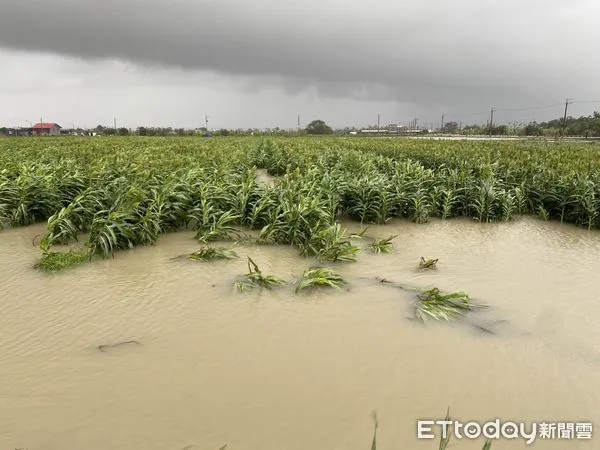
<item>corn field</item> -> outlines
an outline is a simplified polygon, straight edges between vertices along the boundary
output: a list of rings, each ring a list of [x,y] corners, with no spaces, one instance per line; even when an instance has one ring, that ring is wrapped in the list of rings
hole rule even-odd
[[[42,257],[56,255],[57,246],[75,242],[84,244],[87,257],[110,257],[117,251],[155,243],[163,233],[185,229],[194,230],[200,243],[236,238],[241,230],[256,230],[258,242],[293,245],[304,255],[313,255],[332,260],[355,260],[357,249],[349,243],[337,222],[342,217],[368,224],[382,224],[399,217],[423,224],[431,218],[467,217],[481,222],[508,221],[519,215],[530,214],[591,229],[600,227],[600,146],[568,143],[410,141],[406,140],[343,138],[229,138],[205,140],[194,138],[36,138],[0,140],[0,226],[13,228],[47,221],[47,231],[39,241]],[[256,169],[265,169],[278,180],[271,186],[256,181]]]

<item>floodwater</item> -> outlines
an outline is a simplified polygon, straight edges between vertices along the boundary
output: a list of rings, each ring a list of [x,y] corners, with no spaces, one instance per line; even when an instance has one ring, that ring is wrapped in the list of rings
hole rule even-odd
[[[270,186],[274,185],[274,184],[276,177],[269,175],[267,170],[265,169],[257,169],[256,172],[256,179],[258,183],[261,183]]]
[[[203,263],[170,260],[199,248],[190,232],[165,235],[156,246],[135,249],[59,274],[40,274],[32,268],[40,252],[31,240],[44,231],[43,225],[0,231],[0,449],[60,450],[153,450],[240,449],[368,449],[372,438],[372,410],[378,411],[378,449],[436,449],[439,441],[417,441],[416,419],[443,419],[448,406],[455,417],[483,422],[497,418],[514,421],[591,422],[600,427],[600,233],[529,218],[506,224],[479,224],[467,220],[435,221],[421,226],[401,221],[368,229],[361,245],[366,246],[370,238],[399,234],[394,255],[374,255],[365,248],[356,264],[338,264],[336,269],[350,281],[350,291],[294,295],[294,285],[266,293],[231,293],[232,279],[246,272],[246,256],[251,256],[263,271],[293,281],[315,261],[302,258],[290,247],[237,246],[240,260]],[[409,320],[412,293],[378,282],[375,277],[426,288],[436,286],[445,291],[462,290],[491,307],[470,318],[491,327],[496,334],[485,334],[466,324],[420,323]],[[535,449],[598,449],[598,436],[591,441],[538,441]],[[439,258],[438,270],[423,273],[415,269],[421,256]],[[482,441],[455,440],[452,449],[481,449]],[[528,448],[521,440],[496,442],[491,449]]]

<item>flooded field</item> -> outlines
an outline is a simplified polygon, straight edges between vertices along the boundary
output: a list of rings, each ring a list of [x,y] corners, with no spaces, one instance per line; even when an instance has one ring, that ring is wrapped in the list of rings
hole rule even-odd
[[[368,449],[372,438],[371,412],[376,409],[379,417],[378,449],[436,449],[438,442],[416,440],[416,419],[442,419],[449,405],[455,417],[466,420],[565,421],[600,423],[600,297],[600,233],[526,217],[512,223],[482,224],[463,219],[416,224],[398,220],[387,225],[369,227],[356,264],[336,264],[336,269],[350,282],[348,291],[295,295],[293,284],[270,292],[233,293],[231,285],[236,275],[246,273],[246,256],[251,256],[265,271],[293,282],[316,261],[287,246],[237,246],[238,260],[203,263],[170,259],[198,248],[192,232],[166,234],[153,246],[145,246],[57,274],[45,274],[31,268],[41,254],[31,241],[46,230],[43,224],[2,231],[0,239],[0,449],[122,450],[217,449],[227,444],[227,449]],[[473,316],[495,332],[487,335],[466,324],[420,323],[408,320],[413,294],[378,282],[377,277],[424,288],[435,287],[448,291],[462,290],[491,308]],[[397,233],[394,255],[374,255],[366,249],[367,236],[384,237]],[[537,441],[536,449],[593,449],[599,444],[595,441]],[[416,270],[420,256],[440,258],[437,270],[424,272]],[[522,441],[493,443],[492,449],[528,448]],[[483,443],[464,440],[453,444],[456,449],[480,449]],[[359,231],[359,225],[344,223],[352,231]]]

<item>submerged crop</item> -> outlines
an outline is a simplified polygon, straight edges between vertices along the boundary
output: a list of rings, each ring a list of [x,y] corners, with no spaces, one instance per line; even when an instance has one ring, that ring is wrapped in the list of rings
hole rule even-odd
[[[62,137],[42,139],[7,139],[0,142],[0,224],[7,228],[47,221],[48,230],[40,242],[41,252],[50,253],[55,245],[71,244],[86,235],[84,244],[91,257],[110,258],[117,251],[156,243],[162,234],[184,229],[193,230],[199,242],[238,239],[243,228],[256,231],[259,243],[293,245],[304,255],[315,256],[324,261],[355,261],[359,249],[346,238],[337,221],[344,216],[366,224],[383,224],[399,217],[423,224],[433,218],[467,217],[482,222],[509,221],[521,214],[531,214],[592,229],[600,227],[600,147],[567,143],[521,142],[442,142],[348,138],[315,139],[311,138],[221,138],[208,141],[198,139],[114,137],[100,140]],[[255,180],[259,168],[279,177],[273,185],[266,185]],[[390,242],[380,241],[370,248],[377,253],[391,250]]]

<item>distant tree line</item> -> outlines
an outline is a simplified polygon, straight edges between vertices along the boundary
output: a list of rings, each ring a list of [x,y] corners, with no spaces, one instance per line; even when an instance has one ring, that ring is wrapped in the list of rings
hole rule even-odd
[[[527,124],[499,125],[494,125],[491,130],[493,135],[510,135],[554,137],[563,135],[563,130],[565,136],[600,137],[600,112],[595,111],[592,115],[576,117],[567,116],[566,123],[563,118],[558,118],[545,122],[531,122]],[[482,135],[491,133],[489,125],[466,125],[461,128],[458,122],[446,122],[440,132],[447,134]]]
[[[295,130],[286,130],[278,127],[263,129],[254,128],[242,129],[220,129],[210,131],[203,127],[195,129],[190,129],[166,127],[148,127],[142,126],[135,129],[119,128],[97,125],[92,131],[97,134],[109,136],[114,135],[126,136],[130,135],[145,136],[192,136],[205,135],[209,134],[213,136],[238,136],[261,135],[279,135],[281,136],[302,134],[301,135],[311,134],[320,135],[333,134],[334,130],[322,120],[313,120],[305,129]]]
[[[112,135],[129,136],[127,135],[148,136],[201,136],[205,135],[218,136],[239,136],[262,135],[278,135],[282,136],[298,134],[296,130],[292,131],[279,128],[278,127],[265,129],[252,128],[244,129],[228,129],[208,130],[204,127],[194,129],[190,129],[166,127],[148,127],[142,126],[135,129],[119,128],[115,131],[114,127],[107,127],[99,125],[91,131],[98,134],[107,136]],[[303,129],[300,134],[307,134]]]
[[[565,135],[570,136],[600,137],[600,112],[595,111],[592,115],[586,116],[581,116],[577,118],[571,117],[567,117],[566,124],[562,118],[540,123],[532,122],[525,127],[525,134],[533,136],[544,136],[561,134],[564,128]]]
[[[286,130],[278,127],[263,129],[254,128],[242,129],[228,129],[208,130],[203,127],[195,129],[190,129],[166,127],[148,127],[142,126],[135,129],[117,128],[99,125],[92,129],[84,130],[80,128],[66,132],[82,135],[94,134],[109,136],[127,136],[131,135],[140,136],[241,136],[260,135],[283,136],[312,135],[345,135],[361,131],[360,127],[346,127],[342,129],[334,129],[322,120],[318,119],[309,123],[306,128],[290,129]],[[600,137],[600,112],[596,111],[591,115],[576,117],[568,116],[565,122],[562,117],[545,122],[515,123],[510,125],[502,124],[492,125],[491,134],[498,136],[531,136],[554,137],[563,135],[568,136]],[[462,126],[456,121],[445,122],[442,128],[436,131],[446,134],[467,135],[486,135],[491,133],[489,125],[470,124]],[[0,135],[8,134],[9,128],[0,127]],[[427,129],[420,132],[427,133]]]

